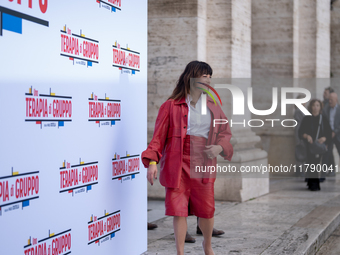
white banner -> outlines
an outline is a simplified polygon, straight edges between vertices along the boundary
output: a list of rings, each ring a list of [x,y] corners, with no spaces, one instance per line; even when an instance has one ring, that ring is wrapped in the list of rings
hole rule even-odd
[[[147,196],[146,173],[141,164],[140,154],[146,148],[147,120],[147,0],[126,0],[54,1],[46,0],[18,1],[2,0],[0,4],[0,88],[0,132],[1,136],[0,175],[0,254],[23,254],[27,255],[54,254],[141,254],[147,250]]]

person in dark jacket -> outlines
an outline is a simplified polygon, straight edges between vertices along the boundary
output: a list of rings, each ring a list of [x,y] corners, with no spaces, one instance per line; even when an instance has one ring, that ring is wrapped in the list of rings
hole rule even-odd
[[[324,143],[329,146],[332,138],[332,131],[327,117],[321,115],[322,109],[322,105],[321,101],[317,99],[313,99],[310,103],[308,109],[312,114],[304,117],[302,121],[301,125],[299,129],[299,137],[306,140],[309,144],[313,144],[316,138],[319,143]],[[318,154],[312,154],[308,148],[307,150],[307,158],[306,163],[310,165],[307,168],[306,176],[308,180],[307,184],[309,189],[312,191],[316,191],[320,190],[320,184],[319,175],[321,167],[320,167],[322,155]],[[320,130],[317,137],[318,128]],[[320,118],[322,119],[321,124],[320,124]]]
[[[334,89],[330,87],[326,87],[328,88],[325,88],[323,95],[324,100],[323,101],[323,107],[324,109],[327,105],[328,107],[329,101],[330,92],[331,93],[335,92],[334,91]]]

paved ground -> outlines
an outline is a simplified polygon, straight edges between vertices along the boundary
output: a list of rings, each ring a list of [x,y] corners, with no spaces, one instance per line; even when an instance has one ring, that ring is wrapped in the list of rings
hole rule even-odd
[[[213,247],[216,254],[242,255],[247,254],[253,255],[258,254],[264,255],[283,254],[314,254],[320,249],[318,254],[327,255],[329,250],[338,247],[334,242],[340,240],[340,230],[333,232],[340,225],[340,177],[328,179],[321,186],[321,192],[312,192],[307,189],[302,178],[271,180],[270,187],[270,193],[261,197],[241,203],[225,202],[216,202],[215,227],[226,232],[223,236],[213,238]],[[172,217],[164,217],[164,201],[149,201],[148,221],[158,224],[158,228],[148,232],[148,250],[145,255],[159,254],[164,255],[176,254],[172,224]],[[203,254],[201,245],[203,237],[195,234],[196,224],[196,218],[192,216],[188,218],[188,232],[196,238],[196,244],[185,244],[185,254]],[[319,248],[327,240],[325,246]],[[326,248],[328,242],[330,243]]]

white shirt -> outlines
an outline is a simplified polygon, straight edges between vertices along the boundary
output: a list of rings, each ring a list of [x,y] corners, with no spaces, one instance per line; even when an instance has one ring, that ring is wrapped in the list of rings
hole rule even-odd
[[[334,122],[336,111],[336,109],[338,105],[336,104],[334,108],[330,108],[330,121],[329,119],[330,123],[331,129],[334,130]]]
[[[211,114],[209,109],[207,107],[207,113],[208,114],[204,115],[201,114],[202,110],[202,103],[201,96],[198,100],[194,108],[190,103],[192,100],[191,96],[189,94],[188,97],[186,101],[188,105],[188,117],[187,134],[190,135],[199,136],[208,139],[211,121]]]

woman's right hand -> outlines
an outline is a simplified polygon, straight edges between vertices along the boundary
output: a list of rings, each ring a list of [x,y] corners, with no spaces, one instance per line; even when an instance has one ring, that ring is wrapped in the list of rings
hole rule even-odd
[[[304,134],[305,139],[310,143],[312,144],[313,142],[313,140],[311,136],[306,134]]]
[[[325,142],[326,141],[326,137],[322,137],[318,139],[318,142],[321,144]]]
[[[154,178],[155,179],[157,179],[157,171],[158,173],[157,165],[149,165],[147,172],[147,178],[151,185],[153,185]]]

